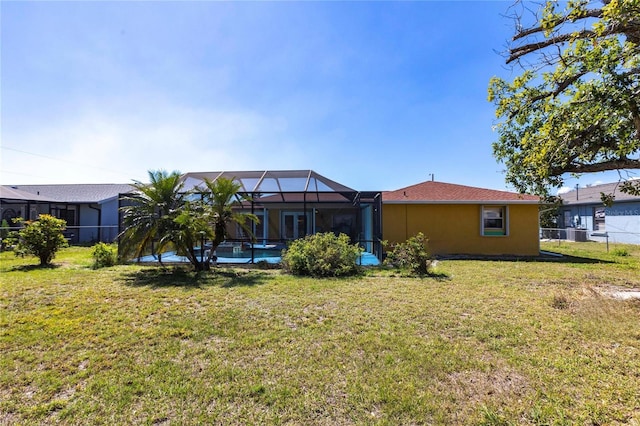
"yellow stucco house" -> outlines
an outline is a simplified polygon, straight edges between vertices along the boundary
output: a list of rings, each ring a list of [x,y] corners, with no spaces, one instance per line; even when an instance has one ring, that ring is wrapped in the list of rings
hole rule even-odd
[[[539,198],[535,196],[432,181],[427,181],[393,191],[382,192],[382,206],[383,238],[391,244],[404,241],[420,232],[427,236],[431,253],[435,255],[463,254],[468,255],[501,255],[534,256],[539,255]]]

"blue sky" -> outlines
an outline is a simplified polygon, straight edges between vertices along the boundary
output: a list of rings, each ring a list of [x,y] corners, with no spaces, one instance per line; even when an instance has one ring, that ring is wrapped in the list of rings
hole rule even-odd
[[[486,99],[489,79],[495,74],[510,79],[514,74],[503,65],[502,51],[513,32],[512,22],[504,16],[512,2],[508,1],[338,2],[50,2],[1,2],[1,156],[0,179],[1,184],[55,183],[120,183],[146,179],[148,169],[191,171],[290,169],[310,169],[358,190],[392,190],[429,179],[497,189],[507,189],[501,167],[492,156],[494,108]],[[586,184],[599,178],[595,176],[581,179]]]

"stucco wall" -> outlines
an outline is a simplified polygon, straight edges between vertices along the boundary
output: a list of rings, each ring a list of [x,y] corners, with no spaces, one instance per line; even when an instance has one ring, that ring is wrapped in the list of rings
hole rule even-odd
[[[101,234],[101,239],[106,242],[114,242],[119,232],[119,203],[118,198],[114,198],[101,203],[101,227],[102,225]]]
[[[605,226],[604,230],[599,230],[594,232],[600,233],[607,232],[610,242],[636,244],[640,244],[640,202],[616,202],[613,206],[605,208]],[[560,212],[560,227],[578,227],[587,230],[588,239],[596,241],[604,242],[606,238],[592,235],[594,231],[593,220],[594,208],[598,207],[602,207],[602,204],[587,204],[583,205],[571,205],[563,207]],[[564,211],[568,211],[571,219],[571,223],[564,223]]]
[[[424,233],[429,240],[429,247],[433,254],[515,255],[539,255],[539,235],[538,206],[534,204],[528,205],[508,205],[508,236],[481,236],[481,205],[473,204],[383,204],[383,239],[391,243],[402,242],[419,232]]]
[[[636,244],[640,244],[640,202],[624,203],[616,204],[609,208],[605,209],[606,218],[605,219],[605,228],[611,239],[616,242]]]

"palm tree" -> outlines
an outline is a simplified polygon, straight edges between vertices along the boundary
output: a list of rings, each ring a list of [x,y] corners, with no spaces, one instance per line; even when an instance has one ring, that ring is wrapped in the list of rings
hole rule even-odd
[[[197,271],[209,270],[214,251],[227,237],[227,226],[232,223],[237,223],[252,239],[251,222],[259,221],[256,215],[235,211],[234,207],[250,199],[238,193],[242,185],[229,179],[220,178],[215,181],[205,180],[205,187],[188,192],[183,191],[184,186],[179,172],[149,171],[150,184],[135,183],[136,192],[121,199],[128,204],[120,209],[124,215],[123,222],[125,229],[119,235],[120,240],[119,255],[121,259],[139,258],[148,250],[158,254],[158,259],[162,265],[162,253],[171,247],[187,258]],[[205,257],[204,253],[204,241],[211,241],[211,248]]]
[[[213,249],[205,255],[204,246],[206,241],[214,238],[213,229],[208,219],[209,215],[206,211],[206,207],[202,204],[201,200],[187,200],[180,212],[174,219],[175,228],[165,237],[175,245],[179,253],[187,258],[194,267],[196,271],[209,270],[211,261],[213,256]]]
[[[252,200],[246,196],[239,193],[242,185],[231,179],[221,177],[214,181],[204,178],[205,187],[196,189],[200,195],[203,208],[203,215],[211,226],[213,233],[211,240],[211,246],[208,259],[207,264],[210,262],[214,252],[217,248],[228,236],[227,228],[231,224],[238,224],[249,237],[253,240],[252,223],[258,223],[259,219],[256,215],[248,213],[239,212],[236,208],[244,202]]]
[[[182,191],[183,185],[180,172],[176,171],[169,173],[163,170],[149,171],[150,184],[146,184],[136,181],[133,185],[136,190],[133,194],[124,196],[121,200],[128,204],[122,207],[124,229],[119,236],[120,245],[118,252],[121,259],[140,258],[149,248],[154,253],[158,253],[158,257],[161,264],[161,255],[170,245],[174,241],[176,229],[180,226],[174,221],[185,205],[185,195]]]

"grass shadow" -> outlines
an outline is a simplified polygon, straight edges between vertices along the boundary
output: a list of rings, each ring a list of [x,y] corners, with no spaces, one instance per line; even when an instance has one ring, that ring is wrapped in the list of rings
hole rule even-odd
[[[61,268],[64,265],[56,264],[50,264],[46,265],[34,264],[36,265],[30,264],[32,265],[17,265],[10,268],[9,271],[18,271],[27,272],[37,270],[53,270]]]
[[[522,262],[556,263],[568,263],[591,264],[612,264],[617,262],[598,258],[594,258],[575,256],[548,251],[544,251],[546,252],[537,256],[486,256],[464,255],[448,255],[438,256],[438,260],[459,260],[482,261]]]
[[[570,263],[593,264],[612,264],[617,262],[613,261],[595,258],[582,257],[550,252],[556,254],[554,255],[546,255],[535,258],[531,261],[549,262],[558,263]],[[562,256],[554,256],[556,255],[560,255]]]
[[[252,271],[244,270],[237,271],[233,270],[219,270],[215,272],[219,277],[224,279],[224,283],[221,283],[221,287],[225,288],[240,287],[242,286],[247,287],[264,284],[271,280],[270,278],[270,274],[266,272],[251,270]]]
[[[255,271],[241,271],[214,269],[210,271],[196,272],[186,267],[177,266],[169,268],[149,268],[130,273],[124,275],[123,280],[126,286],[139,287],[147,286],[151,288],[181,287],[186,288],[201,288],[207,286],[233,287],[246,286],[252,286],[268,282],[268,274]]]
[[[430,269],[428,273],[423,274],[415,273],[409,270],[395,267],[388,267],[384,266],[377,269],[378,271],[386,273],[389,277],[415,278],[443,282],[451,280],[451,276],[444,272],[433,270],[438,268]]]
[[[451,280],[451,278],[449,274],[442,272],[430,272],[430,273],[424,276],[424,278],[428,278],[432,279],[436,281],[442,282]]]

